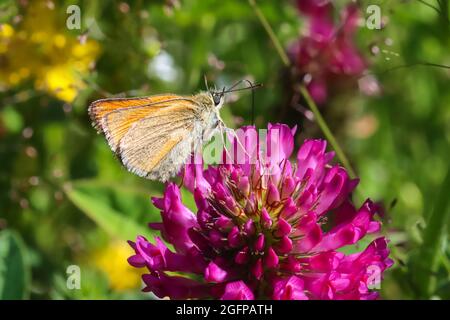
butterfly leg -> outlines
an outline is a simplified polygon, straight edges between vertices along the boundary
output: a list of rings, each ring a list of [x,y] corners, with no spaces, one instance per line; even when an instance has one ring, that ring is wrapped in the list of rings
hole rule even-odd
[[[221,141],[222,139],[223,148],[228,158],[233,162],[233,158],[229,152],[227,148],[226,142],[224,138],[224,133],[226,133],[227,128],[222,120],[218,120],[217,128],[219,129],[220,133]],[[226,161],[225,162],[226,164]]]
[[[251,158],[251,157],[249,153],[248,153],[246,149],[241,142],[238,136],[234,130],[229,128],[225,127],[225,132],[227,132],[231,133],[234,138],[236,138],[236,140],[238,144],[242,149],[246,156],[248,156],[250,160]]]
[[[186,164],[183,168],[182,172],[183,172],[181,177],[180,182],[178,186],[181,189],[184,184],[184,180],[186,173]]]

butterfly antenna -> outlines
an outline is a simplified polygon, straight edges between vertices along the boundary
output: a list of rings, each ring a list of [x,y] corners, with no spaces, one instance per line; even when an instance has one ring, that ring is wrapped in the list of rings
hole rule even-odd
[[[242,79],[238,81],[234,84],[228,89],[226,90],[228,91],[232,91],[232,89],[233,89],[238,86],[238,85],[244,81],[243,79]]]
[[[255,89],[262,86],[262,84],[255,84],[250,81],[251,80],[246,79],[242,79],[237,82],[228,89],[222,91],[222,94],[232,92],[238,91],[251,89],[252,91],[252,102],[251,117],[251,121],[252,125],[255,125],[254,114],[254,103],[255,99],[254,94],[254,89]],[[243,82],[247,82],[248,86],[244,88],[235,89],[238,85],[242,83]]]
[[[242,81],[246,81],[251,85],[243,88],[234,89],[235,85],[234,85],[228,89],[222,92],[223,93],[227,93],[240,91],[252,89],[252,90],[257,88],[262,87],[262,84],[253,84],[248,80],[242,80],[238,83],[244,82]]]
[[[251,122],[256,128],[255,119],[255,114],[254,112],[255,108],[254,103],[255,99],[254,95],[254,90],[252,90],[252,100],[251,117]]]
[[[252,100],[251,117],[251,122],[255,127],[254,112],[254,99],[255,101],[254,94],[254,88],[255,88],[254,84],[250,81],[246,79],[243,80],[246,82],[247,82],[252,90],[251,89],[252,95]]]

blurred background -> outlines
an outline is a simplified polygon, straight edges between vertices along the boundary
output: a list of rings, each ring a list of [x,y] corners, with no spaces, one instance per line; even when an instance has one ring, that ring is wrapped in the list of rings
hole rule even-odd
[[[256,1],[289,58],[289,65],[284,63],[250,3],[246,1],[179,0],[155,1],[21,1],[1,0],[0,8],[0,299],[150,299],[150,295],[141,293],[140,274],[125,262],[131,251],[126,242],[138,234],[151,235],[145,224],[159,219],[159,212],[150,204],[150,196],[160,195],[164,185],[137,177],[123,169],[113,155],[103,137],[96,134],[87,115],[88,104],[97,99],[116,96],[142,96],[160,93],[192,94],[204,89],[204,77],[221,88],[243,78],[265,84],[255,92],[255,124],[263,129],[269,121],[298,125],[297,145],[306,138],[324,137],[298,90],[300,83],[305,85],[344,150],[361,181],[355,199],[357,206],[368,196],[384,206],[384,232],[389,238],[395,265],[387,271],[381,289],[382,299],[450,299],[449,197],[450,117],[450,38],[449,5],[447,0],[334,1],[320,0],[278,1]],[[251,124],[252,102],[250,93],[230,96],[221,114],[229,127]],[[71,290],[67,285],[71,265],[79,266],[81,273],[81,290]]]

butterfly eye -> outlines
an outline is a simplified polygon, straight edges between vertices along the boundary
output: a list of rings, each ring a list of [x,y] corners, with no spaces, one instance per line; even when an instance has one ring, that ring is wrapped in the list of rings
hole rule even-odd
[[[221,99],[221,95],[219,94],[213,94],[213,98],[215,106],[218,106],[220,103]]]

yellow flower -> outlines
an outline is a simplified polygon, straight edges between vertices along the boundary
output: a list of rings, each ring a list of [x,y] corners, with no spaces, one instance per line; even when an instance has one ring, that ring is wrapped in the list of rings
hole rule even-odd
[[[85,87],[85,85],[74,72],[69,65],[56,65],[43,69],[41,76],[37,78],[36,83],[36,87],[40,89],[48,91],[61,100],[68,102],[73,101],[77,94],[79,90]]]
[[[44,0],[35,0],[26,6],[22,22],[18,24],[16,30],[9,24],[0,24],[0,62],[2,66],[0,73],[0,87],[4,89],[18,85],[30,78],[34,79],[35,89],[45,91],[59,99],[66,102],[72,102],[85,85],[82,79],[94,64],[100,52],[100,45],[94,40],[89,40],[81,44],[75,36],[68,33],[65,23],[63,11],[50,7]]]
[[[123,291],[136,288],[140,285],[141,281],[140,277],[142,273],[128,264],[127,259],[130,256],[135,252],[124,242],[114,241],[105,248],[95,254],[93,260],[95,265],[106,274],[109,280],[110,286],[113,290],[119,291]]]
[[[14,30],[12,26],[8,24],[4,23],[6,24],[0,24],[0,39],[5,39],[12,38],[10,37],[14,34]]]

